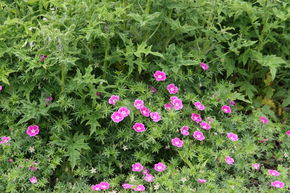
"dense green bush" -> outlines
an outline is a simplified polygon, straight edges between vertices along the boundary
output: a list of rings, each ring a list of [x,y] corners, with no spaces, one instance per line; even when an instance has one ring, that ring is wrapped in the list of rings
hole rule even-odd
[[[90,192],[90,186],[105,180],[111,184],[110,191],[128,192],[120,186],[126,182],[136,185],[143,184],[148,192],[286,192],[289,182],[289,137],[286,133],[289,128],[290,80],[289,76],[290,10],[287,1],[247,0],[123,0],[119,1],[75,0],[1,0],[0,5],[0,106],[0,136],[11,136],[10,142],[1,144],[0,171],[0,192]],[[166,110],[163,106],[171,101],[167,86],[172,82],[180,89],[176,95],[183,101],[182,110]],[[141,114],[134,106],[135,99],[142,99],[148,109],[161,115],[161,121],[155,122]],[[155,177],[152,183],[144,182],[142,174],[133,172],[131,166],[139,161]],[[118,123],[112,122],[111,115],[124,105],[131,111],[129,117]],[[204,130],[190,118],[192,113],[198,113],[213,127],[208,131]],[[26,133],[30,125],[39,125],[39,134],[33,137]],[[235,101],[231,114],[225,114],[221,109],[223,105],[228,105],[229,101]],[[156,81],[153,74],[157,71],[166,72],[166,81]],[[146,132],[135,132],[132,127],[137,122],[145,124]],[[206,140],[198,141],[191,135],[198,130],[203,132]],[[154,171],[154,163],[163,162],[167,168],[162,172]],[[176,137],[183,139],[183,146],[179,148],[172,145],[171,140]],[[285,185],[281,190],[270,185],[275,180],[284,181]],[[205,106],[205,111],[198,111],[192,104],[200,100]],[[189,136],[181,136],[179,129],[185,125],[189,126]],[[115,105],[109,104],[108,100],[114,94],[121,98]],[[230,141],[227,136],[230,131],[238,135],[239,141]],[[268,169],[279,170],[280,176],[269,176]],[[235,163],[229,166],[225,161],[226,156],[234,157]],[[201,61],[209,65],[209,70],[203,70],[200,66]],[[266,116],[269,120],[268,124],[261,123],[260,116]],[[251,166],[257,162],[262,166],[257,171]],[[34,176],[39,180],[33,185],[29,180]],[[198,183],[196,179],[207,179],[205,184]]]

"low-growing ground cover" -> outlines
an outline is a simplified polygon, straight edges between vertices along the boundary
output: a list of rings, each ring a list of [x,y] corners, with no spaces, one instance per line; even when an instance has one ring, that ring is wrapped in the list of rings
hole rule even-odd
[[[1,0],[0,5],[0,73],[0,192],[132,192],[136,191],[155,192],[287,192],[289,188],[289,138],[290,134],[289,117],[290,91],[289,52],[289,23],[290,9],[286,1],[246,0],[177,0],[123,0],[119,1],[103,0],[64,1],[58,0]]]

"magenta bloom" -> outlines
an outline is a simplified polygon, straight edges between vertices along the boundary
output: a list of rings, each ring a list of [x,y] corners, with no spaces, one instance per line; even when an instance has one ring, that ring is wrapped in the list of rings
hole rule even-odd
[[[144,107],[144,101],[139,99],[136,99],[134,103],[134,107],[137,109],[142,109],[140,108]]]
[[[280,181],[275,181],[271,183],[271,186],[278,188],[283,188],[284,187],[284,183]]]
[[[96,191],[100,191],[101,189],[100,184],[96,184],[91,186],[91,190]]]
[[[135,189],[134,187],[134,191],[144,191],[145,189],[146,188],[142,185],[138,185]]]
[[[209,66],[205,63],[200,63],[200,67],[205,71],[206,70],[208,70]]]
[[[227,155],[225,160],[227,164],[232,165],[234,163],[234,159],[229,156],[228,157]]]
[[[47,57],[47,55],[40,55],[39,57],[42,63],[43,61],[44,63],[44,61]]]
[[[178,93],[179,90],[178,87],[174,86],[176,85],[172,83],[168,85],[167,88],[167,89],[170,94],[174,94]]]
[[[231,141],[237,141],[238,139],[238,135],[237,135],[233,133],[228,133],[227,136]]]
[[[28,126],[26,133],[30,136],[36,136],[39,132],[39,126],[37,125],[32,125]]]
[[[174,105],[175,104],[175,100],[180,99],[176,96],[171,96],[170,98],[170,102]]]
[[[177,110],[181,110],[183,108],[183,104],[181,99],[178,99],[174,100],[174,109]]]
[[[38,180],[37,181],[37,177],[34,176],[29,179],[32,184],[36,184]]]
[[[146,129],[144,125],[145,124],[139,123],[135,123],[133,127],[133,129],[137,132],[144,132]]]
[[[149,170],[146,168],[145,168],[142,173],[144,175],[145,175],[149,174]]]
[[[52,102],[53,100],[54,99],[50,96],[49,96],[44,100],[47,102]]]
[[[210,124],[207,123],[203,121],[200,123],[200,127],[206,130],[210,130],[211,128]]]
[[[165,81],[166,79],[166,73],[161,71],[156,71],[154,74],[154,76],[157,82],[158,81]]]
[[[122,114],[118,112],[114,112],[111,116],[111,118],[113,121],[113,122],[117,123],[121,122],[124,118]]]
[[[183,146],[183,141],[178,138],[175,138],[171,140],[173,146],[175,146],[179,148]]]
[[[11,139],[11,137],[7,136],[9,137],[4,136],[2,137],[1,138],[1,143],[0,141],[1,144],[5,144],[9,142]]]
[[[136,164],[132,164],[132,171],[139,172],[141,172],[143,170],[143,166],[139,163],[134,163]]]
[[[272,176],[279,176],[281,174],[276,170],[268,170],[268,173]]]
[[[172,110],[173,107],[172,104],[168,103],[169,104],[164,104],[164,108],[167,110]]]
[[[203,141],[205,138],[202,132],[200,131],[195,131],[193,135],[194,138],[200,141]]]
[[[205,179],[198,179],[197,181],[200,183],[206,183],[208,181]]]
[[[261,116],[260,118],[260,122],[262,122],[264,124],[268,124],[268,120],[265,116]]]
[[[205,109],[204,105],[203,104],[199,102],[195,102],[194,105],[196,108],[197,109],[201,111]]]
[[[225,113],[231,113],[232,112],[230,107],[226,105],[223,105],[222,107],[222,111]]]
[[[290,130],[289,130],[285,132],[287,133],[286,134],[290,137]]]
[[[161,119],[161,117],[158,112],[151,112],[150,114],[150,118],[155,122],[159,122]]]
[[[158,91],[157,90],[155,87],[151,86],[149,87],[151,92],[154,94]]]
[[[4,90],[3,89],[3,86],[1,84],[0,86],[0,91]]]
[[[107,182],[101,182],[99,185],[100,189],[105,190],[110,188],[110,184]]]
[[[230,99],[229,104],[230,106],[234,106],[235,105],[235,101],[231,100]]]
[[[143,116],[148,117],[149,117],[150,113],[150,111],[147,107],[143,106],[145,107],[140,108],[140,112]]]
[[[116,95],[112,95],[109,100],[108,99],[109,104],[115,105],[117,101],[118,102],[120,99],[120,97]]]
[[[125,189],[131,189],[133,185],[129,184],[124,184],[121,186]]]
[[[253,166],[252,167],[258,171],[260,168],[260,164],[256,163],[255,163],[251,165]]]
[[[147,174],[144,178],[145,181],[149,182],[153,182],[154,178],[154,176],[150,174]]]
[[[202,119],[200,115],[198,114],[192,113],[191,118],[191,119],[197,123],[200,123],[198,122],[202,121]]]
[[[188,132],[189,128],[188,126],[183,126],[180,130],[181,134],[184,136],[188,136],[189,134],[189,130]]]
[[[127,117],[130,113],[130,111],[127,107],[123,106],[124,107],[119,108],[118,113],[120,113],[123,117],[123,118]]]
[[[163,172],[166,168],[166,167],[162,162],[158,162],[160,163],[154,164],[154,169],[159,172]]]

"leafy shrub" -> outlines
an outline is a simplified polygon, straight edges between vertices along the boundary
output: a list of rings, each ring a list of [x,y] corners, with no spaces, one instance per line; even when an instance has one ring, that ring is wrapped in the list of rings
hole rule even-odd
[[[226,1],[189,0],[181,1],[168,0],[160,1],[102,1],[88,0],[80,1],[36,0],[14,1],[0,1],[0,80],[2,85],[0,95],[0,135],[12,138],[2,138],[0,192],[90,192],[90,185],[105,181],[110,182],[111,189],[127,192],[120,185],[126,182],[136,185],[143,183],[147,191],[168,192],[276,192],[277,188],[271,187],[271,182],[278,180],[285,183],[284,192],[289,184],[289,139],[285,132],[289,130],[289,65],[289,10],[286,1],[244,1],[240,0]],[[147,108],[162,115],[157,123],[142,115],[134,106],[135,99],[142,99]],[[133,163],[141,163],[155,177],[152,183],[144,182],[143,175],[132,171]],[[111,115],[124,105],[130,110],[130,116],[118,123],[112,122]],[[170,96],[178,96],[182,101],[182,110],[166,110],[163,104],[170,104]],[[211,130],[205,131],[191,119],[192,113],[201,114],[202,119],[211,124]],[[167,78],[163,81],[156,81],[153,74],[157,71],[166,72]],[[229,101],[237,102],[231,109],[232,113],[226,114],[221,109],[223,105],[228,105]],[[146,128],[145,132],[135,132],[132,126],[136,123],[143,123]],[[154,171],[154,164],[163,162],[167,166],[163,172]],[[206,139],[199,141],[192,136],[195,131],[202,131]],[[166,87],[172,83],[179,89],[175,95],[169,93]],[[180,138],[184,144],[179,148],[171,145],[174,138]],[[205,107],[204,111],[198,111],[193,104],[199,100]],[[181,126],[188,126],[189,136],[183,136],[180,132]],[[238,141],[232,141],[226,137],[228,133],[238,134]],[[114,106],[108,101],[113,94],[120,97]],[[281,175],[274,177],[269,175],[268,169],[278,170]],[[231,166],[225,163],[226,155],[235,160]],[[266,125],[260,122],[261,115],[271,120]],[[198,66],[203,62],[209,65],[208,71]],[[261,165],[259,172],[251,166],[256,163]],[[39,134],[35,126],[27,133],[27,128],[34,125],[39,126]],[[175,140],[174,145],[180,146],[181,141]]]

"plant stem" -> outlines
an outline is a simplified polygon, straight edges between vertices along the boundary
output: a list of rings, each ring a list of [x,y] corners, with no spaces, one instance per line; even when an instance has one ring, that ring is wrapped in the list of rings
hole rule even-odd
[[[151,0],[147,0],[146,5],[145,14],[148,15],[149,15],[150,9]]]
[[[66,71],[66,67],[64,63],[61,68],[61,93],[65,92],[64,91],[65,83]]]

